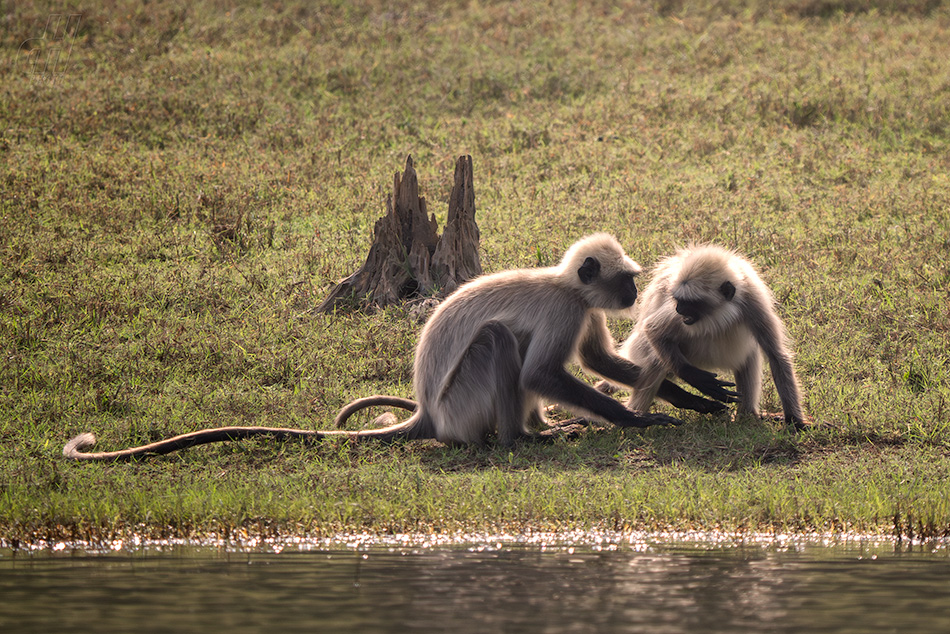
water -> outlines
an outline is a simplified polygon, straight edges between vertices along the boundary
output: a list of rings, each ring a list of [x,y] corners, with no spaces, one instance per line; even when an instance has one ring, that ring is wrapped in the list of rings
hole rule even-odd
[[[94,553],[66,548],[33,553],[0,548],[0,632],[403,632],[409,630],[471,632],[950,632],[950,556],[945,545],[913,546],[863,540],[828,546],[816,541],[735,540],[709,539],[687,541],[646,538],[581,544],[479,542],[466,545],[367,545],[260,544],[249,547],[117,547],[116,552]]]

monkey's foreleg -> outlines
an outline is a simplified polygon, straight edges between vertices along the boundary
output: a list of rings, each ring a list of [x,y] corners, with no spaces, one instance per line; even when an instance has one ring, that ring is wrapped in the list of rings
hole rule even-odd
[[[643,414],[629,410],[616,400],[596,390],[591,386],[577,379],[561,367],[549,367],[526,373],[522,380],[526,388],[577,412],[588,412],[596,417],[622,427],[645,427],[661,424],[682,424],[681,420],[662,414]]]

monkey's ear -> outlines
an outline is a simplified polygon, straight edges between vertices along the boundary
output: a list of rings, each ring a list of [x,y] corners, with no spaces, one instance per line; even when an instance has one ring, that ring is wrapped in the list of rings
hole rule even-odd
[[[577,271],[579,278],[584,285],[589,284],[597,278],[600,272],[601,268],[599,261],[592,257],[587,257],[582,265]]]
[[[724,298],[728,301],[732,300],[735,294],[736,290],[734,285],[730,281],[726,281],[722,283],[719,289],[720,293],[724,296]]]

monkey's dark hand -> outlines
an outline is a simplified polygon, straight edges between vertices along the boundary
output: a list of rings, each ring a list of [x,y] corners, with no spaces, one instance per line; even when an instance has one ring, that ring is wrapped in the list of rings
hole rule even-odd
[[[679,377],[687,383],[709,397],[725,403],[732,403],[738,401],[739,393],[736,391],[725,389],[736,385],[731,382],[719,380],[716,374],[711,372],[705,371],[691,365],[685,365],[678,373]]]
[[[673,425],[680,425],[685,421],[663,414],[643,414],[630,411],[628,416],[626,416],[621,420],[615,423],[621,427],[630,427],[643,428],[656,425],[662,425],[666,424]]]
[[[797,416],[791,414],[787,414],[784,416],[784,420],[787,425],[793,426],[796,432],[800,432],[803,431],[809,427],[807,423]]]
[[[717,413],[727,409],[726,405],[717,401],[704,398],[687,391],[668,380],[664,380],[661,384],[657,393],[659,397],[667,401],[674,406],[679,408],[688,409],[703,413]]]
[[[700,413],[712,414],[721,412],[729,408],[723,402],[697,397],[693,407],[689,408]]]
[[[794,429],[795,432],[800,432],[810,427],[810,425],[799,417],[790,413],[777,413],[765,412],[759,414],[759,419],[781,424],[781,422]]]

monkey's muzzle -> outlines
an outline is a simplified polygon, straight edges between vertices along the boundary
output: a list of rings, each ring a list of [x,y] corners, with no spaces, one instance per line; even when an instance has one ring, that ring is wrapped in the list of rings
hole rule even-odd
[[[703,309],[702,302],[683,300],[676,301],[676,312],[682,316],[684,324],[689,325],[693,325],[701,318]]]

